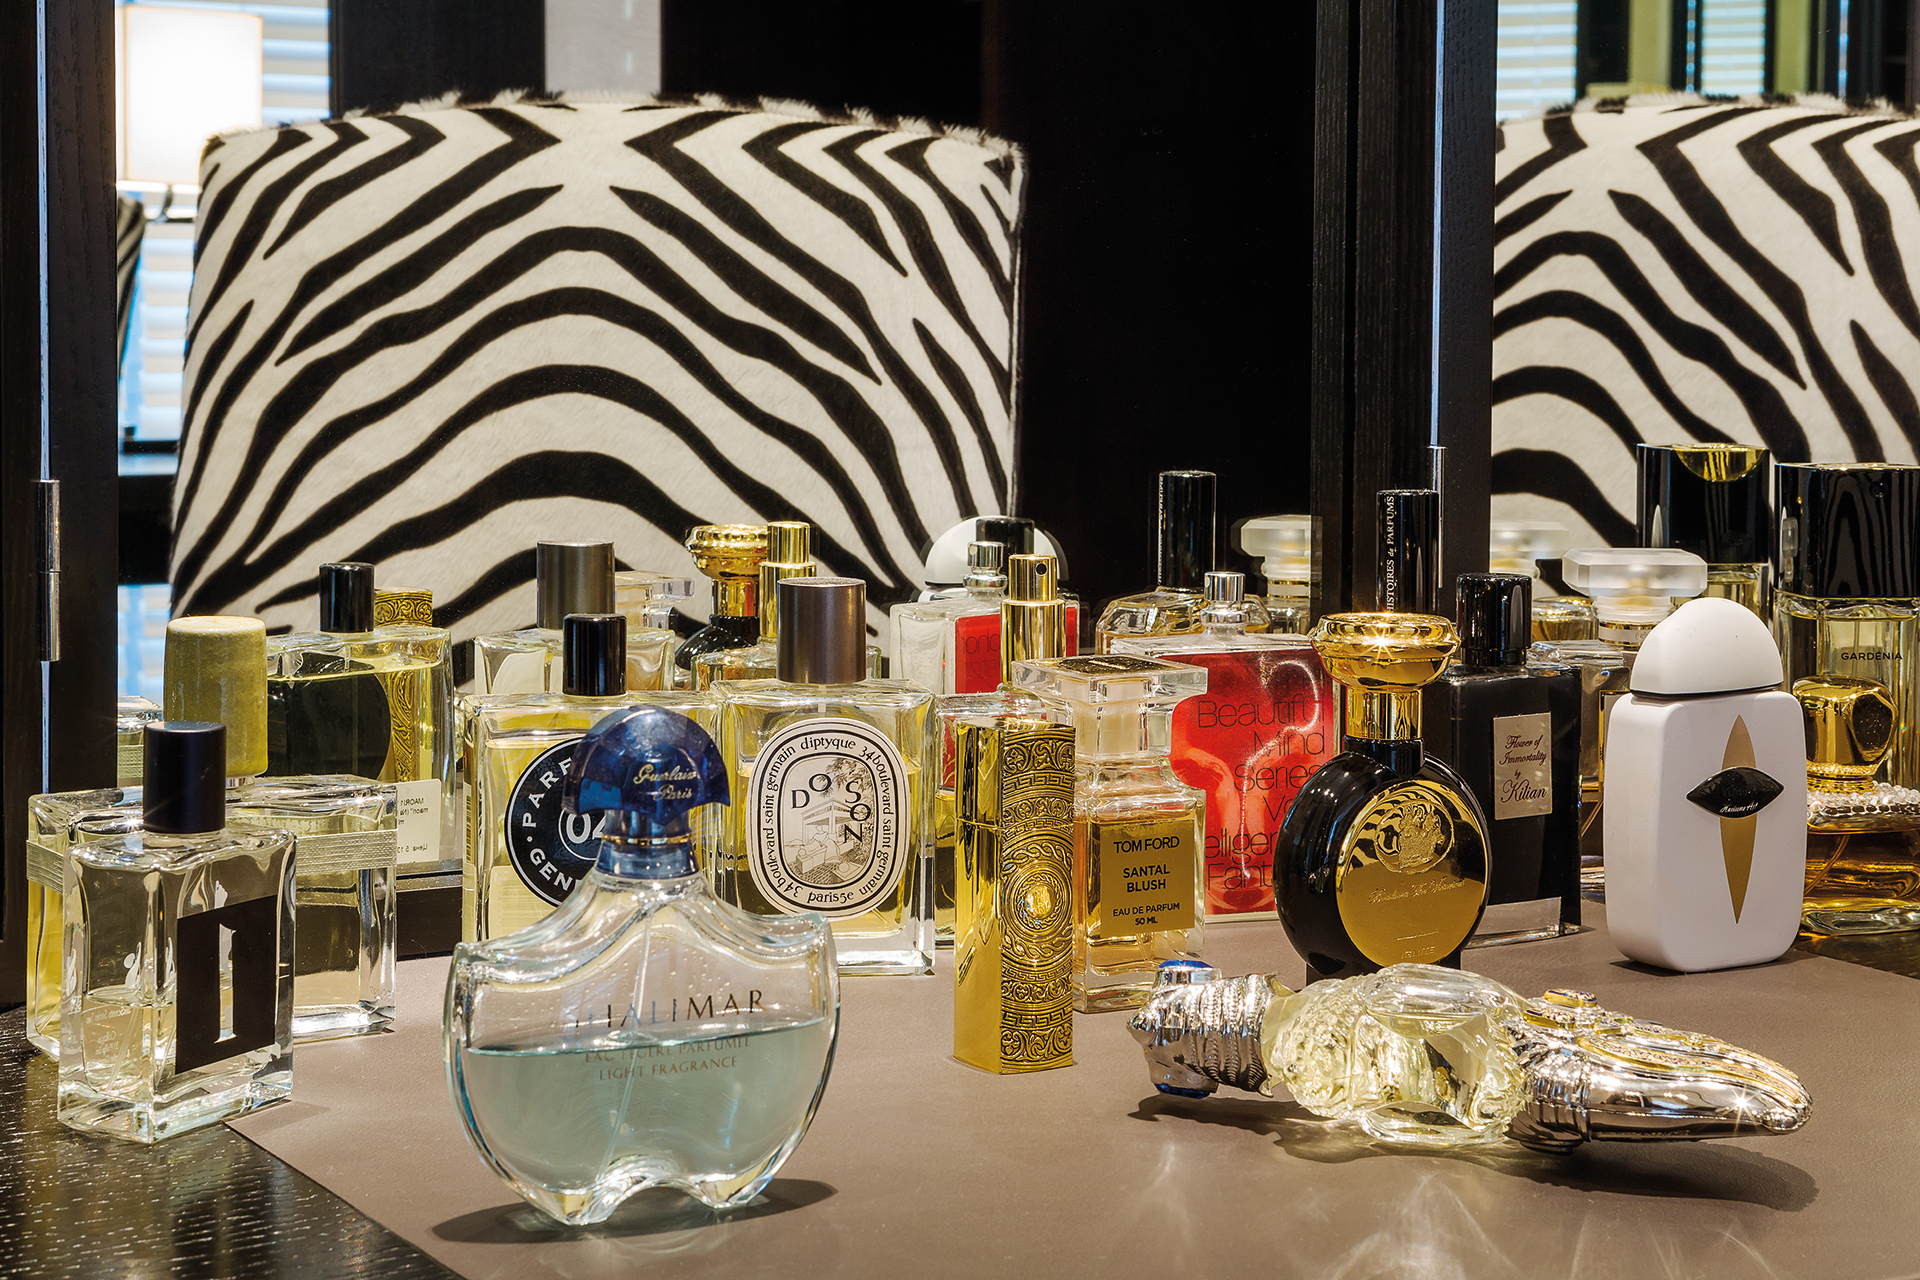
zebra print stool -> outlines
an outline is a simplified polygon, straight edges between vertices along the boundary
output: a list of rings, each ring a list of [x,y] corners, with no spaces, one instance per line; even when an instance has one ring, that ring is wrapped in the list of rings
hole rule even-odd
[[[460,638],[529,624],[535,539],[612,539],[623,565],[692,571],[680,539],[693,524],[807,520],[823,570],[867,578],[875,622],[917,586],[921,549],[960,517],[1009,509],[1017,345],[1016,273],[1025,166],[1016,148],[980,133],[877,118],[831,119],[796,103],[543,101],[512,95],[481,105],[424,104],[397,112],[223,136],[204,155],[171,566],[175,613],[254,613],[275,626],[311,626],[317,565],[347,558],[376,562],[383,582],[432,588],[438,620]]]
[[[1495,516],[1558,520],[1572,528],[1574,545],[1633,543],[1636,442],[1727,441],[1765,445],[1779,461],[1914,460],[1920,441],[1920,312],[1913,283],[1920,266],[1920,121],[1905,113],[1849,109],[1832,98],[1711,100],[1674,94],[1592,105],[1504,126],[1497,164],[1492,446]]]

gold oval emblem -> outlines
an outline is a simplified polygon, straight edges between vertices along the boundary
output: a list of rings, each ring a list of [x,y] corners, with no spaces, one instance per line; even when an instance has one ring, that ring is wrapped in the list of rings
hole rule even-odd
[[[1434,866],[1449,852],[1453,842],[1452,824],[1448,814],[1424,798],[1386,807],[1378,822],[1375,839],[1379,862],[1390,870],[1402,874],[1417,874]]]

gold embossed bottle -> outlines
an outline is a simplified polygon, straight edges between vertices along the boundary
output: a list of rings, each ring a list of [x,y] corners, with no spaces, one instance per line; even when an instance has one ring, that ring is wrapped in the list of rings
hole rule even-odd
[[[768,532],[762,525],[697,525],[684,540],[697,568],[713,582],[712,607],[708,624],[677,648],[674,655],[674,683],[679,687],[694,687],[693,664],[701,655],[751,647],[759,638],[759,569],[768,552]]]
[[[1809,828],[1803,906],[1803,929],[1822,934],[1896,933],[1920,930],[1920,792],[1873,778],[1892,746],[1896,720],[1893,700],[1883,685],[1857,677],[1825,676],[1797,680],[1791,691],[1802,707],[1806,737]]]

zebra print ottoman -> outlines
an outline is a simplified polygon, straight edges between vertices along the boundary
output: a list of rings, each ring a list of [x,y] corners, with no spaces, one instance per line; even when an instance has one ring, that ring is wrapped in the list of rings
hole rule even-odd
[[[431,587],[438,619],[460,638],[530,624],[536,539],[613,539],[622,565],[693,571],[680,539],[696,523],[807,520],[824,570],[867,578],[874,622],[917,586],[921,549],[962,516],[1010,509],[1023,159],[1014,147],[979,133],[876,118],[834,119],[793,103],[537,100],[513,94],[481,105],[424,104],[392,113],[223,136],[204,155],[171,564],[175,613],[254,613],[278,628],[312,625],[317,565],[346,558],[376,562],[383,583]]]
[[[1920,268],[1920,120],[1887,110],[1853,110],[1830,98],[1712,100],[1677,94],[1592,105],[1504,126],[1497,164],[1492,426],[1494,515],[1562,521],[1574,531],[1574,545],[1633,543],[1635,444],[1693,440],[1765,444],[1779,461],[1914,460],[1920,440],[1920,316],[1913,273]]]

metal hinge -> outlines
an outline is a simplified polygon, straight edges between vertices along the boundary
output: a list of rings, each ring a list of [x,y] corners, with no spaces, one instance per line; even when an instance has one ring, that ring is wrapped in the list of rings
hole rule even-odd
[[[39,617],[39,660],[46,662],[58,661],[60,657],[60,588],[61,566],[60,533],[60,481],[51,479],[35,480],[36,493],[38,562],[36,577],[36,595]]]

